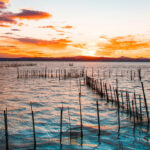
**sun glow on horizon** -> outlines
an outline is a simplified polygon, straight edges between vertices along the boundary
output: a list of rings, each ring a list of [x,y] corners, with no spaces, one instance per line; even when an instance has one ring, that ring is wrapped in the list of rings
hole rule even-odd
[[[82,55],[85,56],[96,56],[96,50],[83,50]]]

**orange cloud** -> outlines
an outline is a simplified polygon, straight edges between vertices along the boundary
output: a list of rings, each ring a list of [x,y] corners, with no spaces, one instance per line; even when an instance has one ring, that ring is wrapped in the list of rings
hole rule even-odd
[[[11,2],[9,1],[11,0],[0,0],[0,2],[7,3]]]
[[[79,43],[71,45],[76,48],[86,48],[86,45],[88,44],[82,43]]]
[[[21,23],[18,23],[18,26],[23,26],[25,24]]]
[[[39,28],[46,28],[55,29],[56,27],[52,25],[48,26],[44,26]]]
[[[10,27],[10,25],[0,24],[0,27]]]
[[[80,51],[76,51],[67,48],[67,47],[72,44],[70,43],[73,42],[67,39],[49,40],[44,40],[29,38],[13,38],[6,36],[1,36],[0,47],[0,57],[5,57],[9,56],[16,57],[55,57],[70,56],[75,55],[81,53]],[[6,43],[5,44],[5,45],[2,44]]]
[[[109,50],[111,51],[105,50],[97,50],[95,55],[98,56],[111,56],[112,55],[114,51]]]
[[[63,36],[66,34],[61,33],[57,35]]]
[[[12,17],[13,18],[24,19],[33,20],[37,20],[44,19],[52,17],[52,15],[46,12],[33,10],[22,9],[20,13],[13,14]]]
[[[139,53],[141,52],[142,54],[142,50],[149,49],[150,47],[150,41],[142,40],[137,39],[136,36],[130,35],[126,36],[123,36],[111,38],[108,38],[104,36],[99,37],[106,40],[104,41],[106,42],[101,42],[97,43],[98,49],[100,50],[97,50],[96,55],[101,56],[112,56],[117,55],[115,56],[122,55],[127,55],[131,57],[131,53],[135,55],[135,53]],[[131,52],[134,51],[136,52]]]
[[[105,35],[101,35],[100,38],[104,39],[108,39],[107,38]]]
[[[60,30],[56,30],[56,32],[64,33],[64,31]]]
[[[25,45],[20,42],[18,42],[8,37],[5,37],[7,41],[8,39],[10,40],[6,42],[6,41],[3,41],[1,42],[7,44],[5,45],[0,44],[0,57],[32,57],[41,56],[37,54],[41,53],[40,52],[40,51],[32,49],[29,48],[32,48],[28,45],[27,44]],[[37,47],[36,48],[37,50]]]
[[[12,45],[5,45],[7,46],[3,45],[0,45],[0,57],[8,57],[8,56],[12,57],[19,54],[17,53],[19,52],[17,47]]]
[[[150,46],[150,42],[144,41],[136,40],[134,36],[128,35],[130,36],[124,36],[124,37],[122,36],[109,39],[108,40],[107,38],[108,42],[104,44],[102,43],[98,43],[98,47],[102,49],[109,50],[135,50],[143,48],[149,48]]]
[[[67,29],[70,29],[74,27],[67,25],[69,26],[65,26],[61,28]]]
[[[20,48],[16,47],[10,47],[12,48],[8,47],[0,47],[0,57],[11,57],[11,58],[15,57],[13,58],[18,57],[33,57],[40,56],[38,52],[39,51],[28,50],[30,51],[24,51]]]
[[[39,28],[45,28],[56,29],[58,27],[56,26],[51,25],[47,26],[43,26]],[[58,28],[66,29],[70,29],[74,27],[67,25],[69,26],[60,27]],[[63,32],[65,31],[59,30],[55,30],[58,32]]]
[[[48,40],[35,39],[31,38],[16,38],[16,40],[23,43],[30,44],[42,47],[47,47],[55,50],[59,49],[62,50],[60,49],[64,49],[73,41],[66,39],[51,40],[50,41]]]

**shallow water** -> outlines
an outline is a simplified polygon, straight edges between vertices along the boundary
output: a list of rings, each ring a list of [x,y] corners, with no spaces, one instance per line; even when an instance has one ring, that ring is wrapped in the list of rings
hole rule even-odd
[[[57,80],[59,79],[53,78],[17,79],[17,69],[14,65],[11,67],[11,64],[17,63],[20,64],[29,64],[30,62],[0,62],[0,149],[5,149],[5,133],[3,111],[7,106],[8,114],[8,121],[9,143],[10,149],[33,149],[33,135],[30,102],[32,102],[35,120],[36,135],[37,143],[37,149],[43,150],[48,149],[91,149],[111,150],[112,149],[128,149],[126,150],[139,149],[148,150],[150,146],[150,133],[147,126],[138,124],[134,127],[133,121],[123,112],[120,115],[121,124],[120,133],[118,129],[117,110],[115,106],[109,103],[98,96],[90,89],[86,86],[81,86],[82,92],[81,100],[82,106],[83,128],[83,140],[80,136],[80,121],[79,98],[78,96],[79,92],[77,79]],[[119,89],[127,89],[132,93],[135,91],[140,94],[142,93],[140,82],[136,73],[138,68],[142,68],[142,80],[144,84],[149,110],[150,110],[150,89],[149,85],[150,81],[150,63],[113,63],[108,62],[104,63],[100,62],[73,62],[73,67],[69,66],[69,62],[31,62],[36,66],[19,66],[19,70],[42,69],[46,68],[55,70],[60,68],[73,69],[79,69],[84,68],[88,69],[88,75],[92,76],[92,67],[94,72],[93,76],[96,78],[100,78],[105,81],[110,83],[115,86],[117,77]],[[99,100],[101,135],[98,139],[96,101],[98,98]],[[60,145],[60,110],[63,103],[63,124],[62,145]],[[129,70],[135,72],[135,77],[131,80]],[[70,128],[69,123],[68,106],[69,108],[70,119],[71,125],[71,141],[70,138]],[[10,67],[5,67],[6,63],[10,65]],[[143,113],[145,113],[144,107],[143,103]]]

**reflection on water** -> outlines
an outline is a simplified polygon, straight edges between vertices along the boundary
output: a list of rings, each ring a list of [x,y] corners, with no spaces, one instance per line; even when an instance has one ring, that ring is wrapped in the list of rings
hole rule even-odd
[[[6,62],[12,67],[4,67],[5,62],[0,62],[0,121],[0,149],[5,149],[5,132],[3,112],[7,106],[8,112],[8,123],[9,145],[10,149],[33,149],[33,143],[32,118],[31,113],[30,102],[32,102],[34,113],[36,135],[37,149],[60,149],[62,145],[62,149],[101,149],[105,150],[112,149],[149,149],[150,143],[150,133],[147,129],[147,126],[137,124],[135,128],[133,123],[125,113],[120,113],[120,133],[118,136],[118,129],[117,110],[115,106],[106,102],[99,97],[86,86],[81,86],[82,94],[81,98],[83,123],[83,139],[81,139],[80,132],[80,123],[79,94],[79,90],[77,84],[77,79],[58,80],[54,78],[26,79],[17,79],[17,69],[13,63],[25,64],[30,62]],[[115,85],[116,76],[118,79],[118,85],[121,90],[126,88],[131,92],[137,91],[135,92],[141,93],[141,86],[136,74],[132,81],[129,73],[126,71],[136,71],[139,67],[142,68],[142,80],[144,83],[149,108],[150,110],[150,90],[149,86],[150,78],[150,63],[112,63],[90,62],[73,62],[74,66],[69,66],[69,62],[33,62],[34,65],[29,66],[24,65],[19,68],[20,70],[45,68],[54,69],[65,68],[69,69],[76,68],[88,68],[88,74],[92,76],[92,67],[94,71],[93,76],[94,76]],[[96,100],[99,99],[100,122],[101,128],[101,133],[100,138],[98,138],[97,121],[97,113]],[[60,146],[60,111],[63,103],[62,141]],[[69,108],[69,113],[70,115],[68,115],[68,106]],[[69,116],[70,116],[70,125],[69,122]]]

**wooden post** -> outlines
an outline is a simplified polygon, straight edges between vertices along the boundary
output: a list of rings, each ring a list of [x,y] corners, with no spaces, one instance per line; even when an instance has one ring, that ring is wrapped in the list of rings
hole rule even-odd
[[[120,132],[120,105],[119,98],[118,89],[116,89],[117,104],[119,105],[117,105],[118,107],[118,112],[117,110],[118,114],[118,132]]]
[[[63,114],[63,106],[62,106],[60,114],[60,144],[62,144],[62,126]]]
[[[98,98],[96,102],[97,108],[97,115],[98,127],[98,136],[100,136],[100,122],[99,109]]]
[[[145,105],[146,113],[147,113],[148,125],[149,123],[149,113],[148,109],[147,102],[145,94],[143,82],[141,82],[143,94]]]
[[[139,95],[139,99],[140,111],[140,118],[142,122],[142,110],[141,99],[141,95]]]
[[[9,150],[9,146],[8,137],[8,129],[7,116],[7,107],[5,111],[4,109],[4,118],[5,128],[5,132],[6,146],[6,150]]]
[[[132,103],[133,113],[134,125],[134,129],[135,127],[135,116],[134,105],[134,101],[132,99]]]
[[[83,136],[83,129],[82,116],[82,112],[81,99],[81,95],[79,95],[79,100],[80,112],[80,121],[81,133],[81,139]]]
[[[69,108],[68,106],[68,110],[69,122],[69,126],[70,130],[69,128],[70,134],[70,145],[71,143],[71,133],[72,135],[71,128],[71,124],[70,113]]]
[[[124,105],[123,96],[123,92],[121,92],[122,105],[123,110],[124,109]]]

